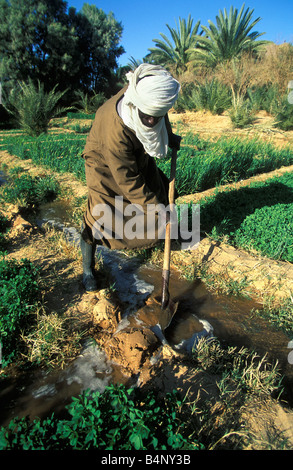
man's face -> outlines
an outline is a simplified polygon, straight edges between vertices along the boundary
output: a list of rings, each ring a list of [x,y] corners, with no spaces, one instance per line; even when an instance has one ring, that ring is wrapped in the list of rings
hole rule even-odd
[[[138,113],[141,120],[143,124],[147,127],[151,128],[155,126],[163,117],[163,116],[156,117],[148,115],[139,110],[138,109]]]

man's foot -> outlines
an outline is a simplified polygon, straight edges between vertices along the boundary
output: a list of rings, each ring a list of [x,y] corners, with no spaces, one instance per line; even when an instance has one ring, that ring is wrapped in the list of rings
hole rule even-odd
[[[97,282],[93,274],[84,274],[83,277],[83,285],[86,291],[86,292],[93,293],[97,292],[99,290]]]

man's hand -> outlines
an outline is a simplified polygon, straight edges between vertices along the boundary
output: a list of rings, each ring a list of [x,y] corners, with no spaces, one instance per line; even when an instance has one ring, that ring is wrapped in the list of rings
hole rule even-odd
[[[173,133],[169,135],[169,147],[171,148],[175,148],[177,150],[181,149],[180,148],[180,143],[182,139],[182,137]]]

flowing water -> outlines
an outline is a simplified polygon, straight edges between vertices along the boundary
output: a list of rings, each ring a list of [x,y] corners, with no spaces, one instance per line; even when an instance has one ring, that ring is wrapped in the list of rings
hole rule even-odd
[[[179,300],[178,309],[170,325],[165,331],[165,338],[174,347],[183,344],[190,348],[190,340],[198,329],[198,318],[212,326],[214,335],[223,344],[248,348],[262,355],[267,354],[272,361],[277,359],[285,378],[286,394],[285,398],[292,406],[293,402],[293,367],[288,361],[288,337],[281,332],[275,330],[262,318],[254,316],[251,312],[253,308],[262,308],[257,303],[247,299],[215,295],[211,294],[201,281],[189,282],[181,278],[175,271],[171,273],[169,289],[171,297]],[[57,415],[63,411],[66,404],[70,402],[72,396],[76,396],[87,388],[103,391],[108,384],[123,377],[119,376],[119,371],[96,346],[94,342],[87,342],[81,354],[65,370],[49,373],[42,371],[17,372],[16,376],[2,380],[0,394],[0,425],[6,425],[13,417],[26,415],[43,417],[50,415],[53,411]],[[126,306],[126,314],[130,314],[143,306],[148,297],[159,295],[161,288],[161,270],[150,266],[141,266],[138,261],[120,253],[102,248],[98,248],[115,281],[115,285],[119,296]],[[79,232],[73,227],[67,226],[66,207],[60,202],[44,206],[38,216],[38,225],[48,223],[64,231],[70,243],[79,243]]]
[[[5,184],[7,180],[7,177],[5,173],[6,172],[0,171],[0,186],[4,185]]]

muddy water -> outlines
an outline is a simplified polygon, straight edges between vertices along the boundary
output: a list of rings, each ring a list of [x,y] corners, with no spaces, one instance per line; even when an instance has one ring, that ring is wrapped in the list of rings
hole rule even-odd
[[[40,225],[44,223],[48,223],[51,225],[58,227],[62,230],[64,226],[68,225],[70,221],[70,217],[72,212],[72,208],[70,206],[69,201],[63,200],[56,200],[58,201],[49,202],[39,207],[37,215],[37,223]]]
[[[211,294],[201,281],[188,282],[182,279],[174,272],[170,279],[170,294],[172,298],[179,301],[178,309],[170,326],[165,332],[166,338],[170,344],[174,346],[184,339],[188,339],[193,333],[197,327],[197,321],[195,316],[212,324],[214,336],[224,345],[243,347],[256,352],[261,356],[266,355],[273,363],[277,359],[284,378],[283,384],[286,388],[284,395],[285,399],[289,401],[292,407],[293,401],[293,365],[289,364],[288,357],[289,352],[288,345],[289,339],[285,334],[273,328],[269,323],[252,312],[254,308],[261,310],[261,305],[250,299],[231,296],[222,296]],[[143,267],[140,272],[143,279],[155,286],[154,295],[160,295],[161,283],[161,271]]]
[[[7,181],[7,175],[4,173],[6,172],[0,171],[0,186],[4,185]]]

